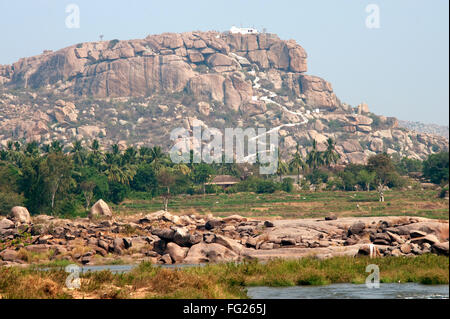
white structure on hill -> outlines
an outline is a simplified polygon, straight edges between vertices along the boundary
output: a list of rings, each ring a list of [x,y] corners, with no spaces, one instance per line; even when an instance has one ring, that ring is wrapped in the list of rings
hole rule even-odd
[[[232,26],[230,30],[230,33],[235,34],[257,34],[259,33],[257,29],[251,28],[239,28],[235,26]]]

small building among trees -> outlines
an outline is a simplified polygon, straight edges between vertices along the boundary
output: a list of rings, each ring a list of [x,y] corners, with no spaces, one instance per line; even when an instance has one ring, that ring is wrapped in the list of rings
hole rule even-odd
[[[227,188],[236,184],[240,182],[241,181],[237,178],[233,176],[229,175],[218,175],[214,177],[211,182],[206,184],[207,185],[215,185],[220,186],[224,188]]]

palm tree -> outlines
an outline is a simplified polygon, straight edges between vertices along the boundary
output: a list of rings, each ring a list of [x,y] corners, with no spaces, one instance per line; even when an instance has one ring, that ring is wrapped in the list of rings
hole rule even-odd
[[[151,158],[151,148],[143,146],[139,148],[139,157],[143,160],[147,162],[149,162]]]
[[[54,141],[52,141],[50,145],[50,150],[49,148],[50,153],[61,153],[63,149],[63,147],[60,141],[56,140]]]
[[[39,154],[39,149],[38,145],[36,141],[32,141],[34,142],[27,143],[25,146],[25,152],[27,155],[36,156]]]
[[[113,144],[112,147],[112,153],[115,155],[119,155],[120,153],[119,145],[117,144]]]
[[[70,152],[72,155],[73,160],[76,165],[82,165],[84,162],[85,156],[84,149],[80,140],[75,140],[77,141],[73,142],[71,151]]]
[[[133,147],[131,146],[126,149],[122,157],[124,161],[125,162],[131,164],[135,164],[137,156],[137,150]]]
[[[167,164],[167,159],[160,146],[154,146],[151,150],[150,152],[151,156],[151,163],[149,164],[153,165],[156,170],[158,170],[162,165]]]
[[[286,162],[282,161],[281,159],[281,155],[279,152],[278,157],[278,165],[276,174],[279,176],[280,180],[281,183],[282,179],[282,176],[288,173],[289,172],[289,168]]]
[[[327,141],[327,148],[325,152],[323,154],[323,160],[325,165],[329,166],[332,164],[336,164],[340,158],[340,157],[339,153],[336,152],[335,145],[336,145],[332,138],[328,138]]]
[[[132,181],[136,173],[135,168],[131,165],[119,166],[118,164],[114,163],[112,164],[111,164],[106,168],[105,173],[108,177],[108,180],[114,182],[121,183],[119,184],[129,185],[131,181]]]
[[[310,168],[311,168],[314,170],[318,168],[323,162],[322,153],[317,150],[317,141],[314,139],[312,143],[312,148],[307,157],[306,162]]]
[[[299,151],[299,147],[297,144],[297,150],[289,164],[290,168],[297,171],[297,182],[300,186],[300,171],[306,167],[306,164],[303,159]]]
[[[100,151],[100,147],[99,143],[97,139],[94,139],[89,147],[91,151],[88,156],[88,163],[92,166],[97,167],[95,168],[100,168],[102,164],[103,156],[102,152]]]
[[[174,171],[178,172],[185,176],[189,175],[191,173],[191,169],[185,164],[181,163],[174,165],[173,170],[174,168]]]

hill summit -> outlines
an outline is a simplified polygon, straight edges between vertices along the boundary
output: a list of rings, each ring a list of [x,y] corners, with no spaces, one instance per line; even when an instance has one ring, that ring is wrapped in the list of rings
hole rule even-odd
[[[372,154],[383,152],[416,158],[424,158],[431,153],[448,148],[448,141],[442,137],[399,128],[397,119],[372,114],[366,104],[353,107],[341,102],[333,92],[332,85],[323,79],[307,74],[307,55],[304,49],[293,40],[286,41],[273,34],[253,32],[249,34],[211,31],[207,32],[167,33],[134,40],[115,40],[77,44],[54,52],[46,51],[40,55],[21,59],[12,65],[0,66],[0,143],[5,146],[8,140],[34,140],[44,143],[56,138],[67,144],[76,139],[101,139],[103,144],[137,145],[156,144],[169,148],[169,132],[176,127],[191,129],[197,120],[204,126],[219,128],[232,127],[265,127],[280,130],[282,152],[293,153],[299,144],[304,154],[314,139],[322,149],[329,136],[337,141],[337,149],[344,162],[362,163]]]

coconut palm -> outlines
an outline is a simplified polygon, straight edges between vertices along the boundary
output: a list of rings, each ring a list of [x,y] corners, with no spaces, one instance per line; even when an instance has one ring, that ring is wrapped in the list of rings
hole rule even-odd
[[[300,184],[300,171],[306,168],[306,164],[301,155],[299,151],[299,147],[297,144],[297,150],[289,164],[289,166],[292,170],[297,171],[297,183]]]
[[[282,176],[287,174],[289,171],[289,167],[285,162],[281,160],[281,155],[279,152],[278,157],[278,165],[276,174],[279,176],[280,180],[280,183],[282,180]]]
[[[151,156],[151,162],[150,164],[154,166],[154,167],[157,171],[160,167],[166,165],[164,164],[168,164],[168,160],[161,148],[162,147],[156,146],[154,146],[151,150],[150,152]]]
[[[84,162],[85,158],[85,154],[84,149],[82,145],[81,141],[77,140],[72,144],[72,148],[70,151],[73,160],[76,165],[82,165]]]
[[[306,162],[310,168],[312,168],[314,170],[318,168],[319,166],[323,164],[323,162],[322,153],[318,151],[317,146],[317,141],[314,139],[312,143],[312,148],[310,152],[308,153],[307,157]]]
[[[333,139],[332,138],[328,138],[327,141],[327,148],[325,152],[323,154],[323,161],[325,165],[329,166],[332,164],[336,164],[340,158],[340,156],[338,152],[337,154],[335,147],[336,145]]]
[[[125,151],[122,157],[122,158],[125,163],[134,164],[136,163],[137,155],[138,154],[137,150],[133,147],[128,147]]]
[[[105,173],[108,177],[108,180],[114,182],[121,183],[119,184],[129,185],[130,183],[133,179],[136,172],[133,166],[131,165],[120,166],[114,163],[113,163],[106,168]]]

